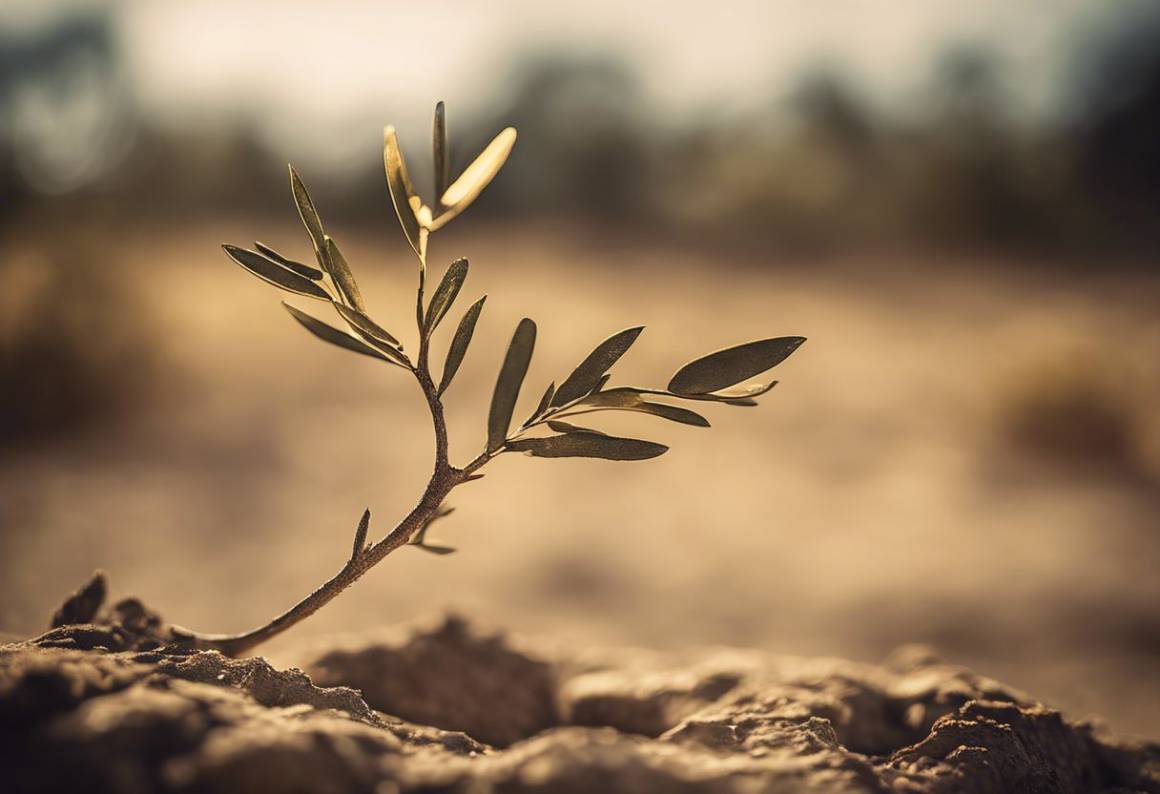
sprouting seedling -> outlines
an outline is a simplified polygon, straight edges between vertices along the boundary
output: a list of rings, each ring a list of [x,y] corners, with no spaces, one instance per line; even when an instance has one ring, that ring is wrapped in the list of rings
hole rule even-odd
[[[351,555],[337,574],[289,610],[253,631],[230,635],[205,635],[174,627],[173,634],[178,641],[235,655],[248,651],[317,611],[390,553],[407,544],[440,555],[455,549],[426,539],[431,525],[452,512],[442,503],[454,488],[482,476],[478,471],[499,454],[518,451],[534,457],[583,457],[627,461],[655,458],[668,450],[665,445],[641,439],[617,437],[574,423],[576,417],[608,411],[637,412],[688,425],[708,427],[709,423],[699,412],[671,403],[675,400],[752,407],[777,381],[752,380],[784,361],[805,339],[795,336],[762,339],[712,353],[680,367],[665,388],[606,387],[613,367],[636,340],[643,328],[631,327],[604,339],[560,384],[549,383],[532,414],[513,428],[513,415],[533,352],[537,328],[530,318],[520,320],[503,360],[489,408],[486,447],[462,468],[450,463],[442,397],[451,384],[469,348],[486,296],[481,297],[465,311],[453,336],[437,382],[432,373],[429,348],[433,332],[451,310],[465,282],[469,270],[466,258],[453,261],[425,303],[428,238],[465,210],[500,171],[516,140],[516,130],[505,128],[455,180],[451,179],[443,103],[435,107],[433,139],[436,202],[429,207],[414,189],[393,127],[385,129],[384,163],[391,200],[407,241],[419,262],[416,313],[418,344],[413,360],[396,335],[372,318],[346,259],[327,231],[298,173],[289,168],[294,201],[313,246],[317,267],[292,260],[257,242],[253,251],[225,244],[225,252],[243,268],[283,290],[330,304],[345,330],[284,303],[291,316],[319,339],[406,371],[416,379],[430,410],[436,442],[434,471],[417,505],[382,539],[368,544],[370,512],[365,510],[356,530]]]

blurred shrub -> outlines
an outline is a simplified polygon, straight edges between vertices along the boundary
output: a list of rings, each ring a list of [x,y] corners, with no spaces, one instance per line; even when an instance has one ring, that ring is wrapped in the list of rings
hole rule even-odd
[[[742,111],[710,106],[673,114],[652,103],[641,73],[623,53],[560,48],[517,54],[500,96],[484,104],[498,113],[450,119],[457,135],[473,152],[509,121],[521,131],[518,154],[493,189],[485,212],[523,217],[538,212],[613,229],[659,225],[668,233],[813,248],[912,243],[1027,250],[1092,263],[1084,248],[1146,250],[1160,242],[1160,226],[1152,222],[1160,181],[1160,4],[1146,2],[1107,15],[1106,24],[1077,32],[1060,108],[1040,116],[1023,112],[1009,65],[978,44],[954,46],[941,54],[909,102],[887,107],[862,90],[857,77],[829,68],[803,72],[787,99],[778,80]],[[28,41],[0,33],[0,199],[0,217],[24,196],[72,191],[121,206],[131,214],[262,211],[285,207],[278,184],[287,159],[299,161],[314,142],[272,134],[260,107],[220,107],[212,124],[181,128],[151,120],[136,100],[106,12],[65,20]],[[363,162],[330,161],[312,181],[336,218],[382,222],[378,146],[368,136]],[[420,139],[403,142],[417,164]],[[361,136],[361,122],[349,121],[352,135]],[[420,166],[417,183],[428,184]]]
[[[66,240],[41,243],[34,251],[4,252],[0,274],[0,451],[19,442],[31,443],[106,423],[139,401],[148,383],[152,363],[148,354],[149,324],[135,295],[106,258],[107,248]]]
[[[584,214],[601,220],[611,217],[632,220],[648,211],[644,190],[650,181],[650,155],[655,154],[656,142],[650,138],[648,110],[635,72],[616,57],[552,52],[528,55],[512,72],[518,76],[493,119],[476,120],[477,137],[484,140],[507,123],[520,130],[519,156],[511,159],[492,204],[524,214],[530,210]]]
[[[1160,474],[1153,466],[1150,438],[1154,429],[1145,403],[1148,399],[1146,384],[1123,362],[1112,362],[1094,355],[1080,354],[1036,363],[1023,369],[1000,390],[997,417],[1000,437],[1012,450],[1029,459],[1065,469],[1090,471],[1102,470],[1113,475],[1150,478]]]

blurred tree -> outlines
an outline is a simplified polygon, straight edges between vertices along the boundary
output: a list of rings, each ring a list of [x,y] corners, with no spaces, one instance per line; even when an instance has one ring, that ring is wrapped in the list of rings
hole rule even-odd
[[[1094,200],[1109,207],[1108,219],[1115,224],[1116,237],[1139,238],[1142,233],[1156,241],[1155,208],[1160,196],[1160,6],[1153,3],[1137,6],[1134,12],[1123,15],[1110,31],[1096,34],[1088,47],[1089,54],[1073,79],[1072,121],[1078,149],[1078,166],[1084,188],[1092,191]]]
[[[0,143],[4,148],[0,170],[0,191],[6,198],[4,206],[12,209],[19,198],[33,191],[60,193],[83,187],[109,171],[127,151],[136,125],[136,112],[120,66],[111,23],[111,6],[64,14],[36,30],[0,33]]]
[[[513,159],[504,180],[497,183],[496,205],[509,206],[518,199],[524,209],[576,212],[608,219],[638,216],[645,210],[645,187],[649,181],[649,155],[656,150],[649,138],[649,123],[637,77],[626,64],[610,56],[542,55],[528,57],[516,71],[518,77],[507,103],[502,103],[495,120],[486,120],[481,140],[495,131],[500,117],[520,130],[520,157]]]

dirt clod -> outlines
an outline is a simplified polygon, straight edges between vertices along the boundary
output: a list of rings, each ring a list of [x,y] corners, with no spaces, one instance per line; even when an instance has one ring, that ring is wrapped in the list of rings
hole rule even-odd
[[[1160,792],[1160,745],[1116,739],[1088,724],[1073,721],[1015,690],[912,648],[881,665],[794,658],[731,650],[665,655],[641,651],[566,651],[519,644],[453,617],[437,626],[361,639],[355,646],[302,656],[305,670],[277,670],[262,658],[235,659],[172,645],[141,647],[161,623],[136,602],[104,613],[106,622],[62,625],[33,640],[0,646],[0,788],[5,791],[138,792],[569,792],[862,792],[995,794]],[[98,618],[76,605],[70,614]]]

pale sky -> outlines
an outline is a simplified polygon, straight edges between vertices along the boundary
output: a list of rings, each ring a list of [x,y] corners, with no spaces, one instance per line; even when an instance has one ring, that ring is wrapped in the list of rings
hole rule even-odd
[[[935,57],[954,44],[984,45],[997,54],[1008,70],[1020,111],[1032,119],[1056,108],[1063,76],[1072,63],[1079,35],[1153,0],[716,0],[712,2],[593,0],[548,3],[541,0],[430,0],[426,2],[277,0],[125,0],[116,3],[116,28],[135,96],[146,113],[163,123],[180,126],[213,124],[222,110],[247,110],[275,148],[313,149],[318,156],[344,158],[344,132],[364,124],[376,130],[387,117],[402,128],[426,129],[434,100],[446,99],[451,117],[470,114],[508,84],[519,55],[532,49],[614,53],[638,68],[650,102],[659,112],[692,113],[707,109],[720,113],[766,103],[789,88],[804,69],[821,65],[836,67],[883,107],[908,108],[930,82]],[[10,31],[31,27],[60,7],[111,4],[97,0],[3,0],[0,23]]]

